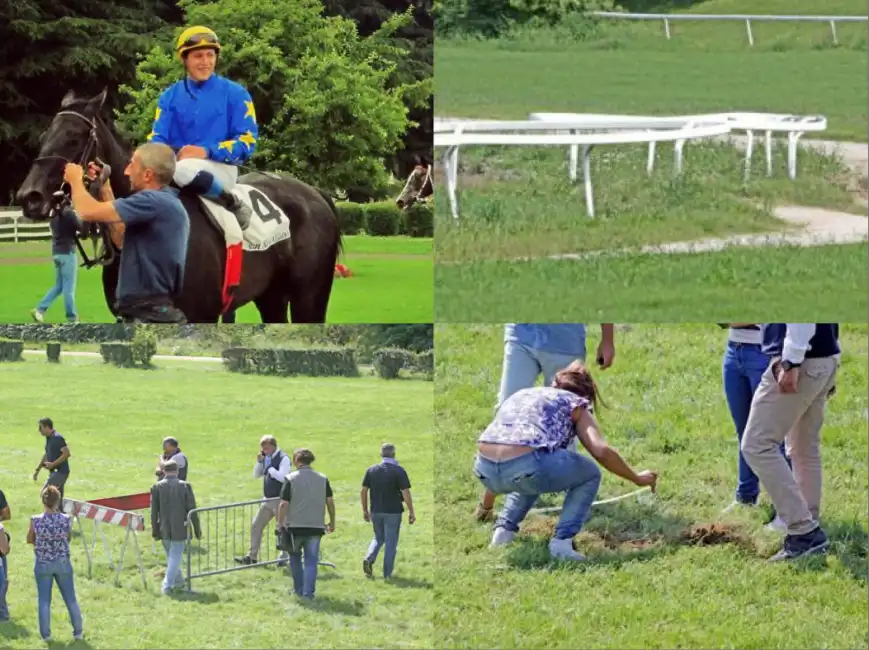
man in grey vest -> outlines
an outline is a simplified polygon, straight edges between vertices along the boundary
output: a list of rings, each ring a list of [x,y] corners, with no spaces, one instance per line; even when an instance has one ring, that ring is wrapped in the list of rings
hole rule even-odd
[[[170,460],[163,464],[164,478],[151,487],[151,517],[152,535],[155,540],[161,540],[167,555],[167,567],[162,588],[163,594],[168,594],[173,590],[183,586],[184,578],[181,568],[185,544],[188,538],[187,521],[188,514],[196,508],[195,497],[191,485],[178,479],[178,467],[174,460]],[[193,513],[191,521],[196,539],[202,539],[198,513]]]
[[[181,451],[178,441],[173,437],[165,437],[162,443],[163,454],[159,456],[156,474],[159,481],[164,477],[164,464],[170,460],[175,461],[178,469],[177,473],[179,480],[187,481],[188,469],[188,461],[186,455]]]
[[[290,563],[293,582],[293,592],[304,599],[313,599],[318,568],[320,540],[325,531],[333,532],[335,528],[335,511],[332,488],[326,476],[313,470],[310,466],[316,459],[311,451],[305,448],[294,451],[293,463],[297,469],[288,475],[281,492],[277,518],[282,529],[289,533],[293,549],[290,553]],[[330,523],[324,524],[325,512],[328,508]],[[304,566],[302,558],[304,551]]]
[[[381,448],[381,463],[368,468],[364,476],[360,493],[364,520],[373,524],[374,536],[363,562],[363,571],[369,578],[373,577],[372,567],[381,548],[385,546],[383,564],[383,578],[389,580],[392,575],[396,556],[403,511],[406,503],[408,510],[408,524],[415,524],[415,514],[410,490],[411,486],[408,475],[395,458],[395,446],[386,442]],[[371,494],[371,508],[369,513],[368,503],[369,489]]]
[[[838,323],[793,324],[774,323],[763,325],[762,351],[772,360],[754,394],[741,446],[745,460],[758,477],[773,502],[777,514],[788,527],[782,550],[772,557],[771,561],[789,560],[805,555],[826,552],[829,542],[818,522],[821,498],[822,472],[820,454],[820,434],[827,399],[833,394],[840,355]],[[785,440],[793,468],[792,473],[778,447]]]
[[[268,500],[262,503],[251,524],[251,532],[249,552],[246,556],[234,558],[237,563],[245,565],[257,564],[263,533],[270,520],[277,515],[281,492],[286,479],[291,470],[291,459],[279,448],[275,436],[265,435],[260,439],[260,452],[257,456],[253,474],[255,479],[263,478],[263,497]],[[282,550],[278,566],[285,566],[288,560],[288,554]]]

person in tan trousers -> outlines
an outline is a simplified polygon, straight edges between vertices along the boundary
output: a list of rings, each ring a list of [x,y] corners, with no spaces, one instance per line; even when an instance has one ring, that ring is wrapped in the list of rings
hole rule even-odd
[[[763,349],[772,359],[754,395],[741,446],[744,457],[770,496],[778,515],[788,527],[782,550],[771,557],[771,561],[789,560],[805,555],[826,552],[829,542],[819,523],[822,477],[820,450],[820,434],[827,399],[834,393],[836,376],[841,352],[838,339],[838,324],[776,324],[763,325]],[[788,456],[792,459],[793,473],[778,449],[782,441],[786,441]]]
[[[291,458],[280,449],[274,436],[264,435],[260,441],[260,452],[257,456],[253,474],[255,479],[263,479],[263,494],[264,500],[251,524],[250,548],[247,555],[234,559],[237,563],[246,565],[257,564],[263,533],[271,519],[277,517],[280,493],[288,474],[292,471]],[[287,552],[282,552],[278,562],[278,566],[285,566],[288,562],[288,556]]]

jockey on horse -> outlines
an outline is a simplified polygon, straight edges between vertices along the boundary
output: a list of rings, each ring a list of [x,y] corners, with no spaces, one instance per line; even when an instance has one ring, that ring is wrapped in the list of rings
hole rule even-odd
[[[251,210],[230,191],[238,177],[238,166],[246,162],[255,150],[258,132],[253,102],[247,90],[239,84],[214,73],[220,55],[221,45],[215,32],[204,26],[194,26],[185,30],[177,40],[176,51],[185,68],[185,78],[169,87],[160,96],[152,130],[148,137],[148,141],[167,144],[176,151],[177,161],[174,182],[179,188],[186,187],[217,202],[234,214],[243,231],[250,224]]]

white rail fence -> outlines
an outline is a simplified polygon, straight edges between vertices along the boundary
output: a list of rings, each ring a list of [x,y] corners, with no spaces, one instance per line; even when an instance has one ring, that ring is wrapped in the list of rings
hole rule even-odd
[[[766,15],[724,14],[657,14],[610,12],[589,12],[596,17],[630,20],[663,20],[665,35],[668,40],[671,38],[670,21],[737,21],[744,22],[749,45],[754,46],[754,38],[751,26],[752,21],[763,22],[826,22],[830,26],[833,43],[839,45],[836,29],[836,22],[843,22],[848,23],[869,21],[869,16],[833,16],[811,15]]]
[[[594,217],[594,205],[590,158],[591,149],[597,145],[648,144],[647,174],[653,172],[656,142],[674,142],[674,169],[677,175],[682,170],[684,145],[687,141],[728,135],[734,130],[746,132],[745,179],[749,177],[755,130],[765,132],[767,173],[772,175],[772,135],[779,131],[788,134],[788,173],[791,179],[796,177],[797,141],[804,132],[826,130],[826,118],[822,116],[802,116],[755,113],[723,113],[669,117],[565,113],[532,113],[528,121],[466,120],[435,120],[434,146],[447,149],[443,157],[448,197],[453,218],[459,219],[458,178],[460,146],[569,146],[569,179],[577,181],[580,147],[582,151],[582,169],[586,210],[589,217]]]
[[[9,242],[16,243],[28,241],[51,239],[51,230],[48,222],[35,223],[25,219],[20,210],[6,210],[0,209],[0,243]]]

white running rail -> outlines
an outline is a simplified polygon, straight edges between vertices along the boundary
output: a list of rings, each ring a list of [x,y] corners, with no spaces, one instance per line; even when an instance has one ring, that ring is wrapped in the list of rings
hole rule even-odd
[[[750,175],[755,131],[764,132],[767,175],[772,176],[772,142],[774,133],[787,133],[787,161],[788,175],[791,180],[796,179],[798,142],[804,133],[825,131],[827,127],[826,117],[821,115],[798,115],[748,112],[729,112],[712,114],[663,117],[657,116],[568,113],[531,113],[529,119],[558,124],[570,121],[577,121],[585,123],[601,124],[632,125],[636,128],[657,128],[661,124],[668,124],[672,127],[683,127],[690,124],[726,123],[735,131],[745,132],[747,138],[744,168],[745,181]],[[571,169],[571,180],[576,180],[576,159],[578,155],[578,147],[571,147],[570,153]],[[655,142],[650,142],[647,168],[650,174],[654,163]],[[677,151],[677,169],[681,169],[681,151]]]
[[[0,223],[0,243],[7,242],[11,242],[16,243],[27,240],[42,239],[50,239],[51,235],[50,227],[48,222],[36,223],[20,222],[23,216],[20,210],[0,210],[0,218],[5,217],[11,219],[11,223]]]
[[[677,174],[681,169],[682,149],[687,140],[726,135],[732,128],[723,121],[704,120],[675,126],[672,121],[649,121],[640,126],[632,119],[621,122],[617,120],[574,120],[562,122],[526,121],[492,121],[470,120],[435,121],[434,147],[446,148],[444,163],[448,197],[453,217],[459,219],[459,205],[457,193],[458,171],[458,154],[460,146],[487,145],[555,146],[582,147],[582,165],[587,213],[590,218],[594,216],[593,192],[590,169],[590,153],[593,146],[600,145],[647,143],[666,141],[675,141]],[[572,163],[571,177],[575,178],[575,163]],[[581,130],[592,132],[577,133]]]
[[[668,40],[671,38],[670,21],[739,21],[745,23],[748,41],[750,46],[754,46],[754,38],[751,26],[751,21],[764,22],[826,22],[830,26],[833,43],[838,45],[838,39],[836,28],[836,22],[869,22],[869,16],[833,16],[811,15],[766,15],[724,14],[654,14],[611,12],[603,12],[599,11],[589,13],[597,17],[630,20],[663,20],[665,35]]]

